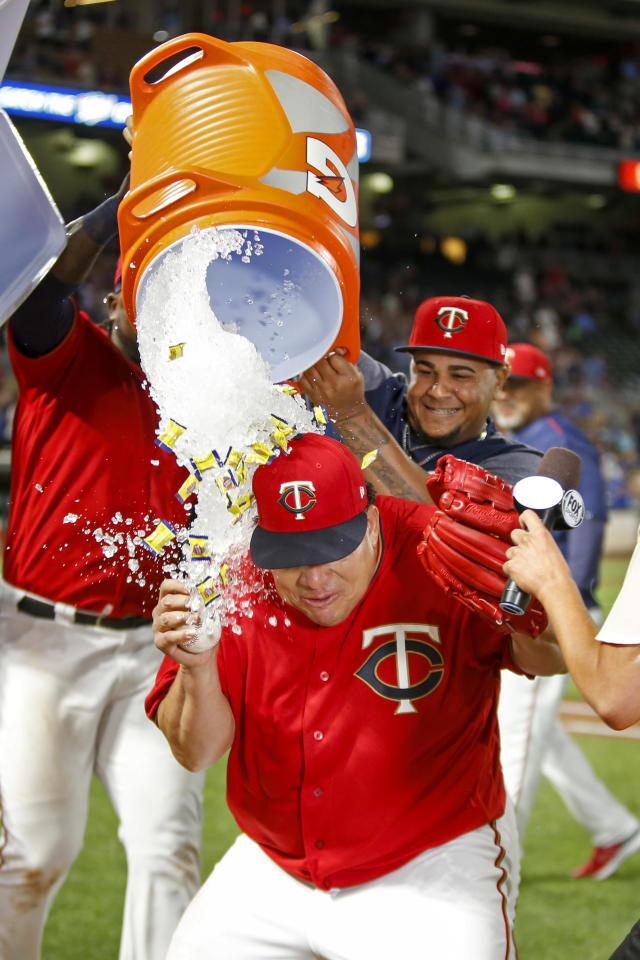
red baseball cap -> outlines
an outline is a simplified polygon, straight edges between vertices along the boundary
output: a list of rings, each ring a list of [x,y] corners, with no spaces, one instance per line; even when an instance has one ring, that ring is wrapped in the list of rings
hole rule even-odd
[[[457,354],[464,354],[498,365],[504,365],[507,343],[507,334],[505,325],[500,315],[492,305],[484,301],[459,296],[455,297],[436,297],[425,300],[417,309],[408,345],[394,348],[401,353],[422,349]]]
[[[258,467],[253,478],[253,490],[258,510],[258,524],[251,537],[250,552],[253,561],[259,568],[272,569],[317,565],[333,562],[348,555],[360,545],[366,532],[368,498],[365,479],[357,458],[344,444],[326,436],[308,433],[294,438],[288,455],[281,453],[268,464]]]
[[[552,373],[549,360],[545,353],[538,348],[528,343],[517,343],[508,345],[507,352],[507,360],[511,366],[510,378],[523,379],[530,379],[547,382],[552,380]]]

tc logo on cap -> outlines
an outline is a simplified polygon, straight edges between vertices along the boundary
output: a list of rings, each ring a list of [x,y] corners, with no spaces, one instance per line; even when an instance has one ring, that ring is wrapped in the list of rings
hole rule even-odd
[[[278,501],[288,512],[295,513],[297,520],[303,520],[305,514],[315,505],[317,501],[314,484],[310,481],[289,481],[280,485],[280,497]]]
[[[451,338],[454,333],[464,330],[468,319],[468,311],[454,306],[444,306],[440,308],[436,317],[436,322],[440,329],[444,331],[445,338]]]

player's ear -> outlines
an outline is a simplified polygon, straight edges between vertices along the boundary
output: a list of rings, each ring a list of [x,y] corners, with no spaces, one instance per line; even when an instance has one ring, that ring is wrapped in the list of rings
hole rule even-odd
[[[367,508],[367,529],[365,535],[373,549],[377,549],[379,538],[379,513],[378,509],[375,505],[371,504]]]
[[[507,362],[500,367],[496,369],[495,376],[495,388],[494,393],[502,389],[508,378],[510,373],[510,364]]]

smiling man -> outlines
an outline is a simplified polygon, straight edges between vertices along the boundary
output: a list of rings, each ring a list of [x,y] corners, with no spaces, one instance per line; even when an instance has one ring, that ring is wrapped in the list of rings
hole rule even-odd
[[[166,960],[263,960],[267,957],[307,960],[383,960],[397,956],[428,960],[507,960],[515,956],[512,928],[518,882],[518,844],[500,770],[496,707],[501,667],[533,674],[564,669],[557,646],[533,629],[534,637],[485,620],[442,590],[425,572],[418,551],[427,521],[437,512],[433,506],[381,496],[372,503],[360,464],[346,446],[328,437],[307,434],[292,440],[291,451],[256,470],[253,481],[259,519],[251,540],[251,557],[265,579],[223,628],[218,648],[190,654],[179,646],[195,634],[188,610],[189,590],[178,581],[165,581],[154,615],[154,642],[167,655],[146,705],[180,761],[191,770],[210,767],[229,749],[226,798],[242,833],[186,910]],[[474,476],[495,490],[496,478],[474,467]]]
[[[511,483],[536,472],[540,454],[522,443],[499,435],[489,414],[492,402],[508,376],[506,357],[507,337],[505,325],[496,309],[485,301],[460,296],[428,298],[417,310],[408,345],[396,349],[412,354],[409,380],[401,372],[396,374],[364,353],[355,367],[339,351],[320,361],[300,378],[301,387],[315,404],[323,403],[342,440],[360,457],[375,448],[381,451],[369,472],[376,492],[422,501],[429,500],[424,484],[424,472],[433,470],[439,457],[446,452],[480,465]]]

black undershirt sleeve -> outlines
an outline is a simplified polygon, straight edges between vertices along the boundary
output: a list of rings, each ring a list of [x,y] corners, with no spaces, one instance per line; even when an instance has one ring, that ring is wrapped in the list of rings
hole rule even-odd
[[[16,346],[20,352],[29,357],[42,356],[50,352],[61,343],[72,327],[75,310],[70,295],[76,287],[59,281],[49,273],[20,306],[9,321],[11,332]]]

